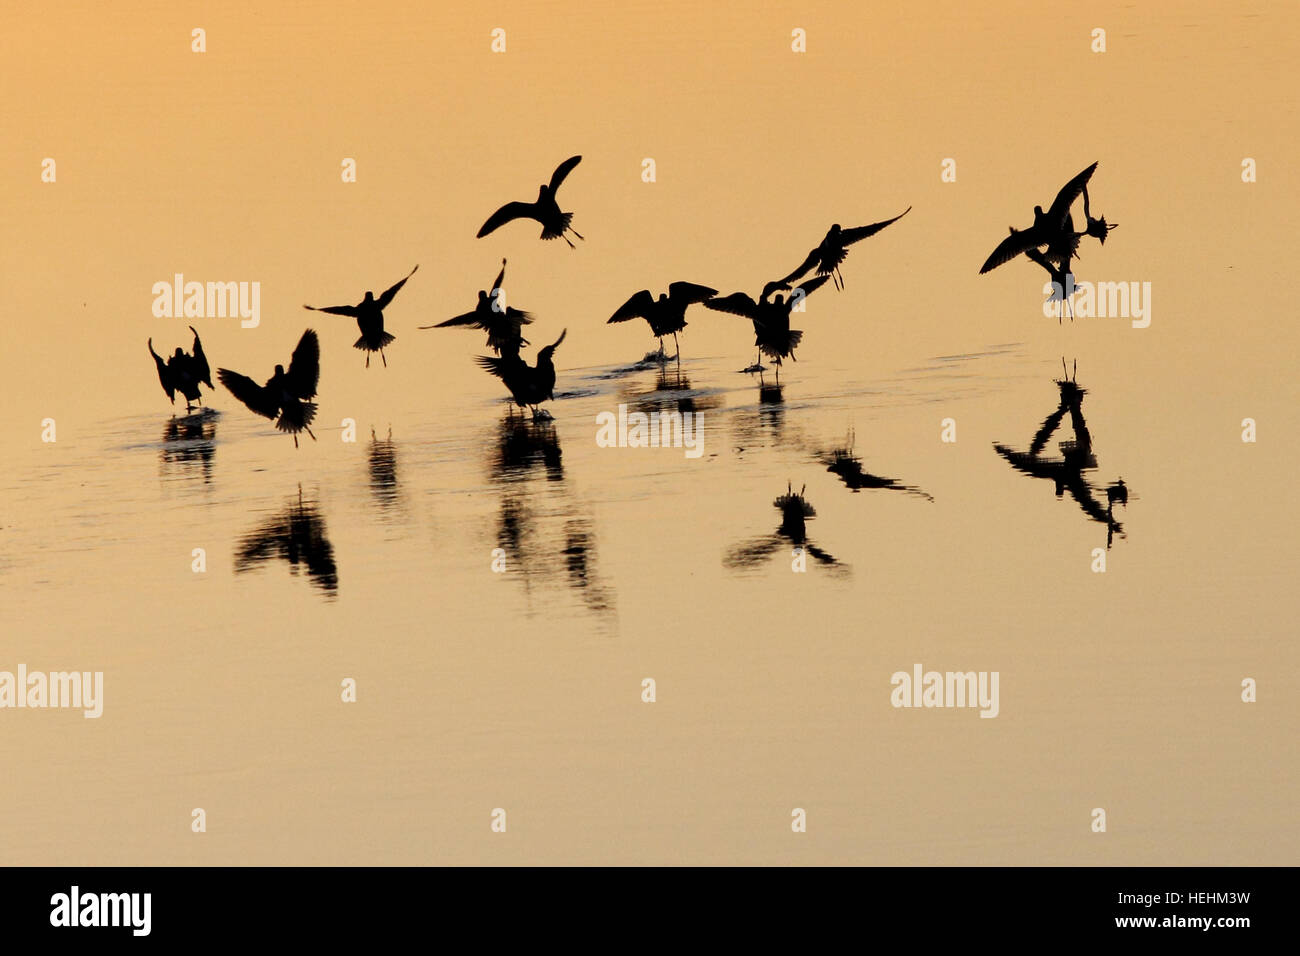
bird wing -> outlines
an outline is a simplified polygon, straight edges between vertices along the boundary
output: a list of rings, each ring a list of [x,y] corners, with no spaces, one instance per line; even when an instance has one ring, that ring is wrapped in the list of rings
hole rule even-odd
[[[737,292],[724,297],[712,298],[704,303],[705,307],[713,310],[738,315],[753,319],[758,317],[759,310],[758,305],[751,297],[742,292]]]
[[[504,381],[507,375],[517,367],[522,366],[527,367],[525,362],[517,354],[494,357],[486,356],[476,356],[475,361],[480,367]]]
[[[214,388],[211,379],[211,371],[197,331],[191,325],[190,330],[194,333],[194,340],[192,349],[195,377],[202,383],[207,385],[210,389]]]
[[[349,316],[354,318],[359,316],[359,309],[355,306],[349,305],[345,305],[326,307],[316,307],[304,304],[305,309],[339,315]]]
[[[793,271],[782,279],[768,285],[770,286],[784,286],[799,279],[814,267],[820,259],[821,248],[818,246],[811,250],[805,260]]]
[[[653,311],[655,301],[649,290],[641,290],[630,297],[614,314],[611,318],[607,320],[607,324],[626,321],[637,317],[649,319]]]
[[[1048,217],[1051,222],[1058,226],[1063,222],[1074,202],[1082,192],[1084,187],[1099,164],[1094,162],[1066,184],[1057,195],[1048,213]]]
[[[406,277],[396,283],[379,296],[376,301],[379,308],[381,309],[387,306],[393,299],[397,293],[418,268],[418,263]]]
[[[576,155],[566,160],[559,165],[554,172],[551,178],[549,187],[552,194],[557,190],[571,171],[582,159],[581,155]]]
[[[418,327],[424,329],[465,326],[481,327],[481,319],[476,309],[436,324]]]
[[[693,304],[705,302],[717,295],[717,290],[701,285],[683,281],[670,283],[668,297],[673,300],[684,301],[688,304]]]
[[[478,232],[476,237],[480,238],[494,231],[506,223],[519,218],[534,218],[535,204],[515,201],[506,204],[499,208],[484,224]]]
[[[154,360],[156,365],[160,383],[170,400],[174,403],[175,386],[172,384],[169,371],[163,359],[153,350],[151,339],[149,339],[148,344],[149,350]]]
[[[279,405],[275,398],[264,388],[246,376],[224,368],[218,368],[218,379],[236,398],[254,412],[267,418],[274,419],[279,414]]]
[[[308,328],[304,333],[294,351],[287,372],[287,376],[297,397],[304,400],[313,398],[316,394],[319,378],[320,345],[316,332]]]
[[[1000,243],[991,254],[980,269],[980,274],[984,274],[1001,265],[1032,249],[1036,249],[1043,244],[1039,239],[1038,233],[1032,229],[1022,231],[1013,229],[1011,234]]]
[[[909,206],[902,214],[887,220],[864,226],[841,230],[841,238],[843,245],[847,246],[860,240],[875,234],[904,216],[913,208]]]
[[[799,283],[792,292],[802,289],[805,298],[822,286],[827,281],[832,277],[829,274],[817,276],[813,278]]]

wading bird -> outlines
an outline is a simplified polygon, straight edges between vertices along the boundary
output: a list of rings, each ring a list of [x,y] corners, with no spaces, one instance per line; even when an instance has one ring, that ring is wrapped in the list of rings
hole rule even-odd
[[[181,347],[177,347],[174,353],[166,362],[153,350],[151,337],[148,341],[149,350],[155,362],[161,386],[173,404],[175,393],[179,391],[187,401],[187,411],[193,408],[195,402],[201,404],[200,384],[206,384],[209,389],[214,389],[209,366],[197,332],[191,325],[190,330],[194,333],[193,354],[186,354]]]
[[[506,204],[492,214],[477,233],[478,239],[487,235],[506,223],[521,218],[534,219],[544,227],[540,238],[548,241],[558,237],[565,239],[571,249],[575,247],[564,233],[571,232],[580,240],[584,237],[571,227],[572,213],[561,212],[555,194],[567,176],[581,160],[582,156],[578,155],[569,158],[559,165],[553,174],[549,184],[540,185],[537,200],[531,203],[515,201]]]
[[[530,313],[502,305],[502,293],[506,262],[503,257],[501,270],[490,290],[479,290],[475,309],[434,325],[419,327],[425,329],[456,327],[466,327],[479,329],[487,332],[487,345],[498,355],[517,355],[521,346],[529,344],[522,336],[521,327],[534,321]]]
[[[384,330],[383,309],[389,305],[397,293],[418,268],[418,263],[408,275],[386,290],[377,299],[369,289],[361,302],[354,306],[349,305],[322,307],[304,305],[305,309],[355,317],[361,334],[353,348],[366,351],[365,366],[369,367],[370,353],[378,351],[386,368],[384,349],[396,338]]]
[[[1043,250],[1046,259],[1063,266],[1068,265],[1069,258],[1075,256],[1080,236],[1088,233],[1078,233],[1074,231],[1070,208],[1085,188],[1098,163],[1094,162],[1065,185],[1058,193],[1049,210],[1044,212],[1041,206],[1034,206],[1034,223],[1025,230],[1010,229],[1010,235],[999,244],[980,269],[981,275],[1020,255],[1035,250]]]
[[[834,277],[836,288],[843,290],[843,279],[839,267],[847,256],[850,245],[875,234],[904,216],[913,208],[909,206],[903,213],[890,219],[865,226],[843,229],[839,223],[833,224],[820,244],[810,251],[803,263],[781,281],[786,284],[797,281],[815,267],[817,275],[830,275]]]
[[[287,373],[282,365],[276,365],[274,374],[264,386],[258,386],[255,381],[243,375],[224,368],[218,369],[218,377],[229,391],[252,411],[269,419],[276,419],[276,428],[293,435],[295,447],[299,447],[297,433],[304,430],[315,440],[309,425],[316,415],[317,405],[309,400],[315,397],[319,379],[319,341],[315,330],[306,329],[293,353]]]
[[[563,341],[567,332],[566,328],[554,343],[538,350],[536,367],[531,367],[517,354],[496,357],[478,356],[476,362],[484,369],[502,380],[511,393],[515,403],[522,408],[530,408],[535,420],[545,413],[537,409],[541,402],[553,399],[553,391],[556,379],[556,372],[553,361],[553,353]]]
[[[670,284],[668,294],[661,293],[656,300],[648,290],[643,290],[633,295],[607,320],[607,324],[622,322],[639,317],[647,321],[653,334],[658,338],[661,358],[664,354],[663,337],[669,334],[673,336],[678,359],[680,355],[677,333],[686,326],[685,313],[689,305],[706,302],[717,295],[717,290],[690,282],[680,281]]]
[[[764,371],[760,358],[766,354],[777,367],[777,379],[779,383],[779,368],[784,358],[794,359],[793,351],[801,341],[803,331],[790,328],[790,317],[793,307],[800,301],[828,281],[830,275],[820,275],[802,283],[793,290],[782,279],[767,283],[758,301],[743,293],[739,292],[720,298],[712,298],[704,303],[707,308],[751,318],[755,334],[755,344],[759,350],[759,357],[754,366],[743,371]],[[777,290],[791,291],[789,300],[778,294],[774,300],[768,301],[768,295]]]

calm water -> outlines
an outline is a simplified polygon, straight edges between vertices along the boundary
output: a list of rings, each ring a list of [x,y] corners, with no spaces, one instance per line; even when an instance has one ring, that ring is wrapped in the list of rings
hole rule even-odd
[[[82,10],[69,31],[21,20],[7,188],[4,348],[0,349],[0,669],[104,671],[103,717],[58,710],[0,711],[2,863],[879,863],[1272,864],[1296,862],[1297,661],[1296,340],[1288,281],[1296,209],[1294,91],[1275,80],[1293,61],[1294,10],[1189,4],[1177,16],[1105,3],[1087,13],[1110,28],[1111,52],[1090,54],[1085,23],[1010,2],[995,9],[899,8],[852,25],[840,7],[807,7],[808,56],[790,54],[788,11],[761,4],[733,17],[684,4],[565,19],[546,3],[512,11],[509,55],[488,62],[484,27],[469,13],[383,3],[362,20],[233,10],[204,59],[172,47],[170,15],[127,31]],[[181,271],[194,279],[262,282],[262,325],[195,319],[211,362],[264,380],[310,325],[323,344],[317,441],[293,442],[218,390],[204,415],[174,416],[144,346],[189,346],[188,321],[151,316],[151,284]],[[807,334],[778,391],[736,371],[754,360],[747,321],[693,307],[679,367],[638,361],[655,344],[642,323],[604,324],[633,291],[682,279],[749,293],[796,264],[831,222],[872,222],[914,208],[848,256],[844,291],[819,290],[794,324]],[[1043,317],[1040,269],[1023,260],[977,275],[990,248],[1071,175],[1099,158],[1092,203],[1122,228],[1075,264],[1080,280],[1152,282],[1153,322]],[[508,417],[500,384],[473,366],[478,334],[416,328],[466,311],[508,255],[510,304],[534,311],[538,344],[567,329],[549,424]],[[573,252],[522,227],[470,238],[497,203],[530,196],[557,161],[580,150],[585,158],[563,187],[585,241]],[[891,707],[890,676],[914,667],[1000,672],[1000,713]],[[599,447],[597,417],[619,408],[699,414],[704,450]],[[1076,83],[1073,137],[1044,137],[1042,90],[1007,83],[999,67],[1050,41]],[[302,311],[301,303],[353,302],[420,263],[388,312],[389,367],[364,368],[353,320]],[[59,184],[41,185],[32,158],[55,154]],[[359,182],[339,185],[339,157],[357,155]],[[1242,156],[1258,158],[1259,182],[1240,182]],[[1123,478],[1128,502],[1108,508],[1107,489]],[[642,157],[658,159],[658,182],[641,181]],[[1242,679],[1258,680],[1258,703],[1240,701]],[[221,136],[196,146],[192,117]],[[1093,807],[1109,814],[1105,835],[1089,831]],[[794,807],[808,811],[808,833],[790,832]],[[956,183],[938,177],[943,157],[957,158]],[[508,811],[507,834],[488,829],[496,807]],[[344,70],[330,54],[343,41],[355,53]],[[193,808],[207,811],[207,833],[190,832]]]

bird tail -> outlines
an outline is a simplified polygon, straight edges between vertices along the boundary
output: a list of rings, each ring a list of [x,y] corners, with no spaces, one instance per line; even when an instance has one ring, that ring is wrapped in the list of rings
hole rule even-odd
[[[317,406],[314,402],[302,401],[296,401],[284,407],[276,423],[276,427],[283,432],[292,433],[298,433],[311,424],[315,417],[317,410]]]
[[[354,344],[355,349],[374,352],[389,345],[396,338],[391,334],[386,332],[382,332],[373,338],[362,334]]]

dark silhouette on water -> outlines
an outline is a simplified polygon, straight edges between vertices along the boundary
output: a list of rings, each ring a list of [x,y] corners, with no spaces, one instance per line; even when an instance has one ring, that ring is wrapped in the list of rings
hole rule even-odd
[[[670,283],[668,294],[662,293],[656,299],[649,290],[643,290],[634,294],[607,320],[607,324],[623,322],[635,318],[644,318],[659,341],[659,356],[664,359],[663,336],[671,334],[674,338],[676,357],[680,362],[680,350],[676,334],[686,327],[685,312],[690,305],[705,302],[717,295],[717,290],[705,286],[683,281]]]
[[[814,545],[807,538],[806,521],[816,516],[815,508],[802,496],[806,486],[798,493],[793,493],[792,486],[788,483],[787,493],[776,498],[772,505],[782,513],[781,524],[774,533],[754,539],[733,549],[724,556],[724,565],[729,568],[741,570],[750,569],[762,563],[784,546],[791,546],[793,558],[798,550],[806,553],[823,565],[843,567],[833,556]]]
[[[305,309],[339,315],[355,317],[361,335],[354,344],[355,348],[366,352],[365,366],[369,367],[370,353],[378,351],[386,368],[385,348],[396,338],[385,331],[383,311],[392,301],[397,293],[418,268],[418,263],[408,275],[386,290],[377,298],[367,289],[362,301],[356,305],[347,305],[324,307],[304,305]]]
[[[506,261],[503,257],[501,270],[490,290],[479,290],[475,309],[434,325],[419,327],[423,329],[458,327],[473,328],[487,332],[487,345],[498,355],[518,355],[521,346],[529,344],[522,336],[522,326],[534,321],[530,313],[500,304],[505,273]]]
[[[869,473],[864,470],[861,459],[853,453],[854,437],[852,431],[845,447],[835,449],[820,458],[827,466],[827,471],[836,475],[855,493],[863,489],[882,490],[894,490],[917,496],[933,502],[933,497],[918,487],[905,484],[896,479],[880,477]]]
[[[905,216],[913,208],[909,206],[903,213],[890,219],[864,226],[844,229],[837,223],[832,226],[818,246],[812,249],[802,264],[782,280],[783,285],[797,281],[815,267],[818,276],[829,275],[833,276],[836,288],[843,290],[843,281],[840,266],[848,254],[848,246],[873,235]]]
[[[556,377],[553,356],[555,350],[563,341],[567,333],[566,328],[554,343],[539,350],[535,367],[531,367],[517,354],[494,357],[480,356],[476,358],[477,363],[484,369],[502,380],[511,393],[515,404],[522,408],[530,408],[535,419],[549,416],[538,408],[541,402],[554,399],[553,393]]]
[[[753,325],[759,356],[754,365],[741,371],[762,373],[764,367],[761,363],[762,355],[767,355],[777,367],[777,380],[779,384],[779,369],[785,357],[795,361],[793,352],[802,340],[803,331],[790,328],[790,318],[793,307],[801,298],[795,294],[801,290],[805,298],[829,280],[830,275],[821,275],[802,283],[793,290],[782,279],[767,283],[758,301],[741,292],[705,301],[706,308],[749,318]],[[791,292],[789,300],[778,294],[775,299],[769,301],[768,296],[779,289]]]
[[[287,373],[282,365],[276,365],[274,375],[262,387],[246,376],[224,368],[218,369],[218,377],[225,387],[252,411],[269,419],[275,419],[277,430],[293,434],[294,444],[298,447],[297,433],[304,430],[315,440],[309,426],[314,419],[318,406],[309,400],[315,397],[319,379],[319,342],[315,331],[307,328],[295,349]]]
[[[204,384],[214,391],[209,365],[197,331],[190,325],[194,337],[191,354],[185,353],[181,347],[177,347],[173,355],[165,361],[152,347],[152,338],[148,339],[148,348],[155,362],[160,383],[172,404],[175,404],[175,393],[180,392],[187,401],[187,411],[197,403],[201,404],[200,384]]]
[[[571,227],[572,213],[561,212],[555,194],[567,176],[581,160],[581,154],[566,160],[557,167],[549,183],[540,185],[537,200],[531,203],[516,201],[507,203],[490,216],[477,233],[479,238],[487,235],[506,223],[523,218],[535,220],[544,227],[540,237],[546,241],[562,237],[570,247],[575,248],[565,233],[572,232],[580,241],[584,237]]]
[[[575,590],[590,610],[603,613],[614,610],[614,595],[596,571],[597,542],[593,520],[576,502],[566,486],[562,456],[556,430],[550,422],[531,422],[509,417],[502,419],[489,461],[489,472],[501,495],[495,543],[502,551],[506,574],[517,575],[531,599],[533,581],[546,582],[561,574],[570,588]]]
[[[1094,162],[1065,185],[1058,193],[1050,208],[1045,213],[1040,206],[1034,206],[1034,223],[1025,230],[1010,229],[1010,235],[999,244],[980,269],[981,275],[1031,250],[1042,250],[1046,259],[1068,271],[1069,259],[1075,255],[1081,234],[1074,231],[1070,207],[1084,190],[1098,163]]]
[[[1033,477],[1052,480],[1058,499],[1067,491],[1089,518],[1108,526],[1108,549],[1117,531],[1124,538],[1123,526],[1113,518],[1113,507],[1117,500],[1127,505],[1127,488],[1121,480],[1107,489],[1107,503],[1104,507],[1096,496],[1098,491],[1085,476],[1085,472],[1095,471],[1097,467],[1092,438],[1081,409],[1082,401],[1087,392],[1068,374],[1056,383],[1059,393],[1059,405],[1044,421],[1033,438],[1027,452],[1017,452],[1007,446],[994,443],[995,450],[1018,470]],[[1060,442],[1061,458],[1044,456],[1043,450],[1068,413],[1075,439]]]
[[[167,466],[178,465],[188,469],[197,464],[205,483],[211,482],[215,443],[216,423],[220,413],[209,409],[205,409],[197,413],[168,419],[165,425],[160,450],[160,461],[165,471]]]
[[[375,428],[371,427],[371,441],[368,457],[369,483],[374,498],[381,508],[388,509],[398,502],[398,485],[396,448],[392,439],[391,427],[385,439],[377,439]]]
[[[234,573],[239,574],[252,570],[274,559],[288,561],[292,575],[303,569],[311,583],[331,597],[337,596],[338,574],[332,546],[327,536],[323,518],[314,502],[304,501],[300,486],[298,497],[279,513],[241,536],[234,558]]]

